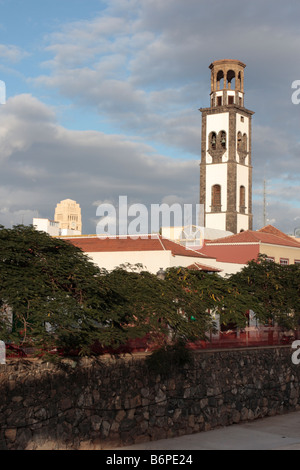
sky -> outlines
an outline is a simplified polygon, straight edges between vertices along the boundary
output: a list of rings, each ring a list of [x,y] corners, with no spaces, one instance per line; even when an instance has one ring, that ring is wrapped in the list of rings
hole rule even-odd
[[[119,196],[127,196],[129,204],[139,203],[144,205],[167,203],[195,204],[199,202],[201,139],[201,115],[199,108],[209,106],[210,82],[210,62],[221,59],[236,59],[245,63],[245,107],[255,112],[252,122],[253,206],[254,230],[264,226],[263,187],[266,180],[267,222],[292,235],[300,225],[300,105],[292,102],[292,83],[300,79],[300,4],[298,0],[283,2],[276,0],[69,0],[0,0],[0,79],[6,84],[6,103],[0,106],[0,224],[10,227],[18,223],[31,224],[33,217],[54,218],[55,204],[64,199],[71,198],[81,205],[84,234],[96,233],[97,207],[104,203],[118,204]]]

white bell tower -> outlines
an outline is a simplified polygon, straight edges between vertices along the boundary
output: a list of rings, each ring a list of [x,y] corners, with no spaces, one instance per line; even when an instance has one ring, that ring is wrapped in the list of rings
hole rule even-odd
[[[245,64],[237,60],[217,60],[210,65],[211,81],[210,108],[200,108],[202,115],[201,155],[200,174],[200,204],[204,204],[204,227],[218,229],[235,233],[245,230],[252,229],[252,177],[251,154],[251,123],[253,112],[244,107],[244,74]]]

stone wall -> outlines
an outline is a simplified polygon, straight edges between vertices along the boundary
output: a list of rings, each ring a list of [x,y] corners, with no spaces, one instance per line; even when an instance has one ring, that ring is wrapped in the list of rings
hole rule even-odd
[[[192,353],[192,363],[164,378],[156,374],[147,372],[144,355],[115,359],[95,359],[65,360],[60,365],[36,360],[11,360],[5,365],[0,365],[0,449],[50,449],[105,449],[198,432],[299,409],[299,392],[300,366],[293,365],[291,360],[292,350],[289,346],[221,351],[200,351]]]

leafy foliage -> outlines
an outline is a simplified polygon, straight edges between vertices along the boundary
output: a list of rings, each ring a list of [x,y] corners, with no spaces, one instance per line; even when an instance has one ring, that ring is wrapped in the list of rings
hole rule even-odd
[[[248,309],[253,310],[261,323],[278,323],[284,327],[293,328],[298,326],[300,313],[300,265],[282,266],[268,261],[263,257],[249,263],[242,271],[227,278],[214,274],[180,268],[167,269],[164,281],[140,267],[122,266],[110,272],[97,268],[81,250],[63,239],[53,238],[43,232],[38,232],[31,227],[17,226],[10,230],[0,226],[0,335],[3,340],[47,350],[58,348],[83,354],[90,354],[94,344],[116,348],[131,339],[147,336],[168,354],[170,344],[184,344],[191,341],[205,338],[207,332],[215,330],[214,314],[219,314],[221,324],[233,323],[241,327],[246,326]],[[12,322],[8,313],[10,308],[13,313]]]
[[[231,276],[231,282],[243,288],[243,294],[248,295],[249,301],[249,307],[254,310],[259,321],[266,324],[278,324],[286,328],[295,328],[299,325],[300,309],[300,266],[296,264],[294,265],[281,265],[268,260],[262,254],[257,261],[251,261],[242,271]]]
[[[93,322],[103,310],[103,298],[99,293],[104,290],[99,278],[99,270],[90,262],[82,251],[70,244],[60,239],[55,239],[42,232],[38,232],[31,227],[17,226],[12,229],[0,228],[0,290],[2,302],[10,306],[13,312],[12,332],[9,333],[2,323],[2,332],[4,337],[18,344],[26,343],[47,348],[55,346],[80,344],[82,347],[89,343]]]

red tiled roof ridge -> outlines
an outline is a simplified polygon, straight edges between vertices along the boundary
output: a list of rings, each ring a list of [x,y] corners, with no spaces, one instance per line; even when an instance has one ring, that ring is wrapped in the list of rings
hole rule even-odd
[[[220,243],[228,244],[249,243],[265,243],[269,244],[291,246],[296,247],[300,247],[300,243],[292,238],[286,235],[274,227],[274,233],[272,233],[270,227],[273,226],[268,226],[265,228],[257,231],[247,230],[230,236],[208,241],[205,243],[208,245],[212,245]]]
[[[212,271],[213,272],[221,272],[222,270],[217,268],[201,264],[197,262],[196,262],[191,265],[187,266],[187,269],[194,270]]]
[[[257,238],[253,235],[256,232],[249,230],[245,230],[247,231],[240,232],[236,234],[231,235],[212,240],[208,240],[207,239],[206,244],[223,243],[231,243],[245,242],[243,243],[252,242],[258,242]]]
[[[258,230],[258,232],[267,233],[269,233],[273,235],[278,236],[281,238],[294,242],[297,242],[300,246],[300,242],[296,239],[291,236],[286,234],[275,227],[271,225],[267,225]]]
[[[86,252],[95,252],[99,251],[103,252],[128,251],[170,251],[175,256],[187,256],[199,258],[212,258],[177,243],[158,234],[145,234],[133,238],[132,236],[119,236],[121,235],[110,237],[100,236],[64,237],[64,239],[69,241]]]

